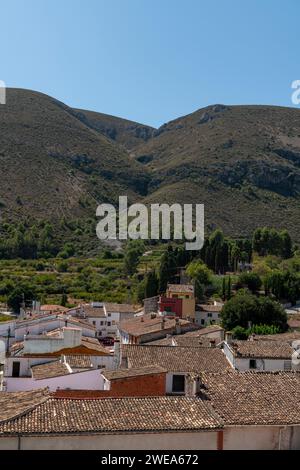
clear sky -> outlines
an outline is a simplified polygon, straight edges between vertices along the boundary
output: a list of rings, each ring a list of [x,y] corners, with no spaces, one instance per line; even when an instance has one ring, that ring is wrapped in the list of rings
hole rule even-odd
[[[300,78],[300,0],[7,0],[0,0],[0,40],[1,47],[0,80],[4,80],[7,86],[34,89],[55,97],[74,107],[84,108],[119,116],[156,126],[207,105],[216,103],[233,104],[271,104],[291,106],[291,82]]]

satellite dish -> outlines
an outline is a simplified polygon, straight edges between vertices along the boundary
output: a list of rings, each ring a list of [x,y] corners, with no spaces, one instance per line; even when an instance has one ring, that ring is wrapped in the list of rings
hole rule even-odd
[[[5,361],[6,352],[6,348],[5,344],[1,339],[0,341],[0,363],[4,363]]]

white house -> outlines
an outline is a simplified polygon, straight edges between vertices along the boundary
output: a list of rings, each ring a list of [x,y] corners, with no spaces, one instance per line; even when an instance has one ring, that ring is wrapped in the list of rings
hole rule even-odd
[[[294,365],[292,361],[292,356],[295,351],[288,343],[281,341],[253,340],[239,341],[232,341],[226,342],[225,340],[222,346],[224,354],[234,369],[241,371],[255,370],[258,371],[288,371],[294,369],[298,369],[298,366]]]
[[[31,373],[30,377],[5,377],[5,391],[9,392],[35,390],[47,387],[51,391],[69,389],[76,390],[102,390],[104,381],[100,370],[94,368],[91,362],[86,360],[86,357],[82,357],[80,360],[88,362],[80,367],[72,367],[72,363],[66,356],[61,356],[63,358],[42,364],[32,365],[30,369]]]
[[[128,304],[105,303],[99,302],[93,302],[89,304],[82,304],[79,308],[69,310],[69,314],[85,320],[93,326],[96,330],[96,336],[100,339],[110,338],[112,339],[116,337],[119,323],[126,319],[134,317],[135,311],[132,305]]]
[[[219,324],[220,322],[220,315],[222,308],[223,304],[216,302],[213,303],[215,304],[199,304],[196,306],[195,317],[195,322],[201,326],[207,326],[211,324]]]
[[[95,369],[114,368],[114,354],[102,346],[96,338],[90,338],[82,336],[82,331],[78,329],[66,327],[61,330],[54,331],[44,335],[30,336],[26,336],[23,342],[16,343],[10,348],[10,352],[6,359],[4,373],[4,380],[7,384],[8,378],[31,377],[31,370],[32,366],[43,364],[58,360],[62,355],[75,357],[82,356],[89,356],[92,367]]]

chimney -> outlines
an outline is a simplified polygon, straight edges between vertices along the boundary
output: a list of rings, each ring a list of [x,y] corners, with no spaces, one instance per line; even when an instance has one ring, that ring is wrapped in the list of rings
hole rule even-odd
[[[81,344],[82,334],[82,330],[77,328],[64,327],[63,330],[64,347],[66,348],[70,348],[78,346]]]
[[[226,344],[230,344],[232,343],[233,335],[231,331],[227,331],[225,335],[225,341],[228,343]]]
[[[175,333],[176,335],[180,335],[181,333],[181,327],[180,320],[177,316],[175,319]]]
[[[213,348],[215,347],[215,343],[216,343],[215,339],[210,339],[209,344],[210,347]]]
[[[121,349],[120,340],[118,339],[116,339],[114,343],[114,354],[113,365],[113,369],[117,369],[120,368],[121,364],[122,357],[121,356]]]

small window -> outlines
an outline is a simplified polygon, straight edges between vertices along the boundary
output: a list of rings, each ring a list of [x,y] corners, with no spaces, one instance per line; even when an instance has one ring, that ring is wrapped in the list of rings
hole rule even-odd
[[[204,325],[205,324],[205,320],[203,319],[201,319],[201,325]]]
[[[102,321],[101,320],[100,325],[103,326],[104,322]]]
[[[172,392],[177,393],[184,393],[185,389],[185,376],[183,375],[173,375],[172,384]]]
[[[111,321],[107,322],[107,326],[111,326],[111,322],[109,322]]]
[[[92,322],[95,327],[96,325],[96,321],[94,321]]]
[[[17,362],[13,362],[12,367],[12,377],[19,377],[20,375],[20,363],[19,361]]]
[[[249,364],[249,368],[252,369],[256,369],[256,360],[254,359],[250,359]]]
[[[111,317],[111,313],[108,313],[108,317]]]

